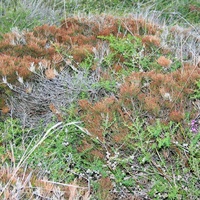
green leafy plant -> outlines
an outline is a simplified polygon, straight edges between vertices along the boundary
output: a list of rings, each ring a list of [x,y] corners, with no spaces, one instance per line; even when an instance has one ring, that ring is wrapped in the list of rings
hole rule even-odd
[[[116,63],[121,63],[123,67],[124,66],[132,69],[135,71],[148,71],[151,69],[161,69],[161,67],[155,62],[156,58],[160,53],[158,49],[152,44],[147,47],[144,47],[141,38],[128,34],[122,38],[114,36],[112,34],[108,36],[98,36],[98,38],[105,40],[109,42],[109,47],[111,48],[111,52],[106,56],[104,57],[104,61],[103,63],[107,66],[112,66]],[[144,56],[144,51],[149,51],[148,55]]]
[[[91,70],[92,65],[93,67],[94,61],[94,56],[93,55],[88,53],[87,57],[80,63],[80,67],[86,70]]]
[[[134,67],[135,61],[137,65],[137,61],[139,54],[139,52],[137,51],[141,50],[142,46],[141,40],[140,39],[129,34],[124,38],[118,38],[112,35],[108,36],[99,36],[98,38],[109,41],[110,48],[112,49],[112,53],[108,55],[105,59],[106,63],[109,65],[111,65],[120,59],[120,57],[118,58],[119,53],[121,56],[121,58],[125,59],[124,63],[125,65],[130,67]]]
[[[192,99],[197,99],[195,100],[200,99],[200,81],[199,79],[196,83],[196,89],[194,89],[194,91],[192,95],[191,96]]]
[[[114,80],[105,80],[103,79],[101,80],[97,83],[93,84],[93,87],[97,89],[100,88],[98,89],[103,89],[108,92],[116,92],[116,81]]]
[[[154,144],[153,147],[158,147],[158,149],[164,148],[166,147],[170,147],[171,143],[171,139],[175,133],[179,126],[179,124],[175,125],[171,121],[169,126],[167,126],[161,125],[160,121],[157,121],[156,125],[154,126],[149,126],[148,129],[149,133],[156,139],[157,144]]]

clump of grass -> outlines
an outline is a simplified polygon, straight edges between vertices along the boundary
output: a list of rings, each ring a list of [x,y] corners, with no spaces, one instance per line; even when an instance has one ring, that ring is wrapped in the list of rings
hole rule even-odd
[[[61,18],[64,18],[64,12],[63,1],[53,2],[51,3],[53,4],[48,4],[48,2],[35,0],[30,2],[31,1],[23,0],[17,0],[15,1],[10,0],[6,1],[1,1],[0,6],[0,20],[1,18],[0,30],[1,34],[4,33],[10,32],[10,31],[13,27],[17,27],[20,30],[32,29],[36,26],[44,24],[48,24],[50,25],[55,24],[59,24],[61,20]],[[55,6],[59,4],[61,6],[57,7]]]
[[[75,180],[72,181],[71,184],[60,183],[55,181],[59,177],[54,177],[54,181],[49,180],[48,174],[44,166],[50,164],[55,158],[50,156],[48,161],[43,162],[44,155],[46,156],[51,148],[50,146],[52,145],[51,138],[53,134],[58,134],[59,140],[59,146],[65,148],[65,150],[58,147],[55,147],[61,149],[56,153],[61,152],[60,156],[66,150],[66,146],[60,143],[61,139],[64,135],[59,132],[65,132],[68,128],[71,129],[71,126],[75,125],[83,133],[84,133],[83,129],[79,126],[79,122],[72,122],[64,124],[61,122],[54,125],[50,127],[47,127],[46,132],[41,132],[43,133],[35,135],[35,129],[23,129],[20,124],[18,120],[8,119],[5,123],[0,123],[1,131],[1,157],[2,155],[0,175],[1,179],[0,183],[1,191],[0,196],[6,199],[11,198],[31,198],[29,199],[42,198],[69,199],[73,199],[82,197],[84,199],[89,199],[90,194],[88,187],[81,187],[77,185]],[[61,164],[59,159],[59,163],[54,165],[55,170]],[[40,167],[42,166],[44,167],[41,171]],[[56,176],[55,172],[51,173]],[[3,148],[4,144],[7,148]],[[47,149],[45,146],[48,144]],[[72,143],[72,140],[68,141]]]

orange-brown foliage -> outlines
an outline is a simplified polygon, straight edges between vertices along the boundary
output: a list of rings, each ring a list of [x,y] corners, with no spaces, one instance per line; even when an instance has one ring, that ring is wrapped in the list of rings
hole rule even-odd
[[[93,53],[93,46],[97,49],[101,47],[101,41],[96,37],[100,35],[107,35],[111,34],[122,37],[128,33],[134,34],[141,38],[144,44],[152,44],[156,46],[160,46],[160,37],[159,39],[160,30],[158,26],[142,19],[134,19],[131,16],[118,18],[111,16],[103,16],[91,18],[67,18],[66,21],[63,21],[60,27],[45,25],[35,28],[33,32],[24,32],[20,33],[16,32],[6,34],[0,44],[0,74],[8,77],[8,81],[16,81],[16,70],[22,78],[27,78],[32,74],[28,69],[32,61],[37,65],[40,61],[48,63],[46,70],[46,77],[53,78],[55,75],[52,70],[57,67],[62,67],[62,62],[64,58],[57,51],[56,49],[65,50],[72,54],[76,62],[82,62],[88,53]],[[134,109],[133,104],[138,106],[147,111],[156,114],[162,111],[167,113],[175,105],[182,108],[187,95],[191,93],[195,82],[200,76],[199,68],[190,65],[186,65],[182,68],[174,72],[165,74],[153,71],[147,72],[134,72],[127,77],[119,90],[119,100],[114,100],[113,104],[116,107],[109,106],[108,99],[103,101],[98,102],[93,105],[85,100],[80,100],[79,104],[82,110],[82,114],[86,116],[85,121],[92,132],[101,137],[102,133],[101,125],[107,113],[111,122],[114,117],[114,113],[121,110],[120,106],[126,106],[130,109]],[[169,67],[172,61],[162,56],[157,61],[162,67]],[[142,79],[147,77],[151,80],[150,85],[143,89]],[[113,68],[116,72],[122,70],[122,65],[116,62]],[[109,72],[101,73],[101,77],[107,80],[111,79]],[[170,93],[171,101],[162,97],[167,93]],[[123,62],[123,56],[117,55],[119,62]],[[25,44],[20,44],[20,39],[25,39]],[[121,112],[121,120],[127,120]],[[138,103],[133,103],[133,97],[136,102]],[[105,113],[102,117],[100,113]],[[178,105],[181,101],[182,105]],[[94,70],[96,69],[94,64]]]
[[[82,100],[78,100],[80,101],[78,102],[80,107],[84,110],[86,110],[90,108],[91,107],[91,103],[87,102],[89,101],[85,99],[80,99]]]
[[[190,11],[195,12],[195,11],[200,12],[200,7],[194,5],[190,5],[189,7]]]
[[[138,105],[145,111],[155,115],[162,114],[158,116],[168,117],[169,120],[172,119],[177,121],[183,119],[184,115],[179,113],[177,116],[172,112],[175,108],[179,110],[183,110],[188,109],[188,94],[190,94],[195,84],[195,80],[198,80],[200,77],[200,69],[194,66],[185,65],[183,69],[180,69],[173,72],[164,74],[159,72],[154,71],[144,72],[134,72],[124,80],[126,81],[121,85],[119,93],[119,102],[122,102],[122,105],[134,110],[134,106]],[[141,82],[143,78],[150,78],[150,83],[143,89]]]
[[[108,35],[112,34],[115,35],[119,34],[123,35],[123,31],[128,29],[134,33],[139,33],[139,28],[144,28],[150,34],[152,34],[151,38],[151,42],[158,44],[158,39],[153,36],[156,32],[155,29],[160,30],[156,26],[146,22],[141,19],[134,19],[131,17],[125,17],[120,19],[112,16],[101,16],[94,19],[80,18],[67,18],[66,21],[63,21],[60,27],[45,25],[40,26],[35,28],[33,32],[22,32],[16,31],[4,35],[4,40],[0,44],[0,53],[7,55],[8,62],[5,58],[1,59],[3,63],[1,66],[1,73],[8,75],[12,72],[16,70],[16,68],[13,63],[9,63],[9,55],[14,57],[10,60],[15,60],[19,58],[20,62],[24,60],[24,64],[21,65],[20,70],[21,75],[25,75],[29,72],[25,69],[30,63],[28,62],[36,62],[34,59],[38,61],[41,59],[46,59],[51,61],[55,63],[55,57],[58,57],[55,47],[59,48],[70,49],[70,51],[74,57],[75,61],[80,62],[85,58],[86,54],[85,48],[88,52],[92,53],[92,48],[96,47],[97,41],[97,36],[102,35]],[[20,39],[24,39],[25,43],[23,44],[20,43]],[[28,56],[29,60],[23,58]],[[8,67],[8,64],[10,69],[3,69]],[[123,59],[121,55],[119,59]]]
[[[16,72],[18,72],[18,74],[24,78],[25,78],[31,74],[29,70],[28,69],[30,65],[31,62],[33,62],[37,63],[38,61],[38,60],[29,56],[25,56],[21,58],[8,55],[5,54],[1,54],[0,57],[0,75],[4,76],[8,76],[8,80],[12,82],[14,81],[10,79],[9,80],[9,76],[14,76],[16,79]]]
[[[87,55],[92,53],[92,47],[89,45],[83,45],[79,47],[75,47],[72,51],[73,58],[75,61],[80,63],[82,61],[87,57]]]
[[[146,35],[142,37],[142,42],[146,45],[152,44],[156,46],[160,46],[160,42],[161,42],[159,37],[152,35]]]
[[[7,106],[2,107],[2,111],[1,109],[2,114],[7,114],[10,110],[11,109]]]
[[[126,18],[122,20],[123,24],[122,22],[122,27],[126,30],[127,30],[132,33],[134,34],[145,35],[143,34],[147,35],[145,34],[153,35],[158,34],[160,31],[159,27],[156,25],[146,21],[147,20],[141,19],[134,19],[130,17],[131,18]]]
[[[104,159],[105,157],[105,155],[100,151],[98,150],[100,149],[95,149],[91,151],[91,154],[96,158]],[[88,149],[87,147],[85,150]]]
[[[47,79],[51,79],[50,80],[55,78],[56,76],[55,69],[54,69],[50,67],[46,69],[45,72],[45,76]]]
[[[113,67],[113,68],[115,71],[116,72],[120,72],[122,70],[122,66],[118,64],[115,64]]]
[[[160,112],[159,99],[155,97],[147,96],[144,101],[145,102],[144,107],[144,109],[148,111],[152,114],[157,116],[159,113]]]
[[[161,67],[166,67],[171,66],[169,65],[173,62],[172,61],[168,59],[163,56],[162,56],[160,57],[159,57],[157,61],[159,65],[163,66]]]
[[[172,111],[169,115],[169,119],[172,121],[179,122],[184,119],[184,113],[179,111]]]

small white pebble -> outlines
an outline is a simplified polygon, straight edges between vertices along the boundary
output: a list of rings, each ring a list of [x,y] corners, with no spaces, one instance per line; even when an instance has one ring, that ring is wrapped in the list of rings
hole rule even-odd
[[[184,143],[183,146],[186,147],[189,145],[186,143]]]

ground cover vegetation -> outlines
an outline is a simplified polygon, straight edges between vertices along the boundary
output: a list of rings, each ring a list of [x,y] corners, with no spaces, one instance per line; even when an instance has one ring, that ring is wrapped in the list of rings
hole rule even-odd
[[[1,0],[0,81],[0,107],[1,111],[0,134],[0,198],[5,199],[115,199],[198,199],[200,195],[199,153],[200,135],[199,125],[200,103],[200,65],[199,54],[200,50],[198,28],[200,5],[195,1],[170,1],[167,6],[165,1],[132,1],[126,0],[106,1],[61,1],[57,0],[47,1],[5,1]]]

